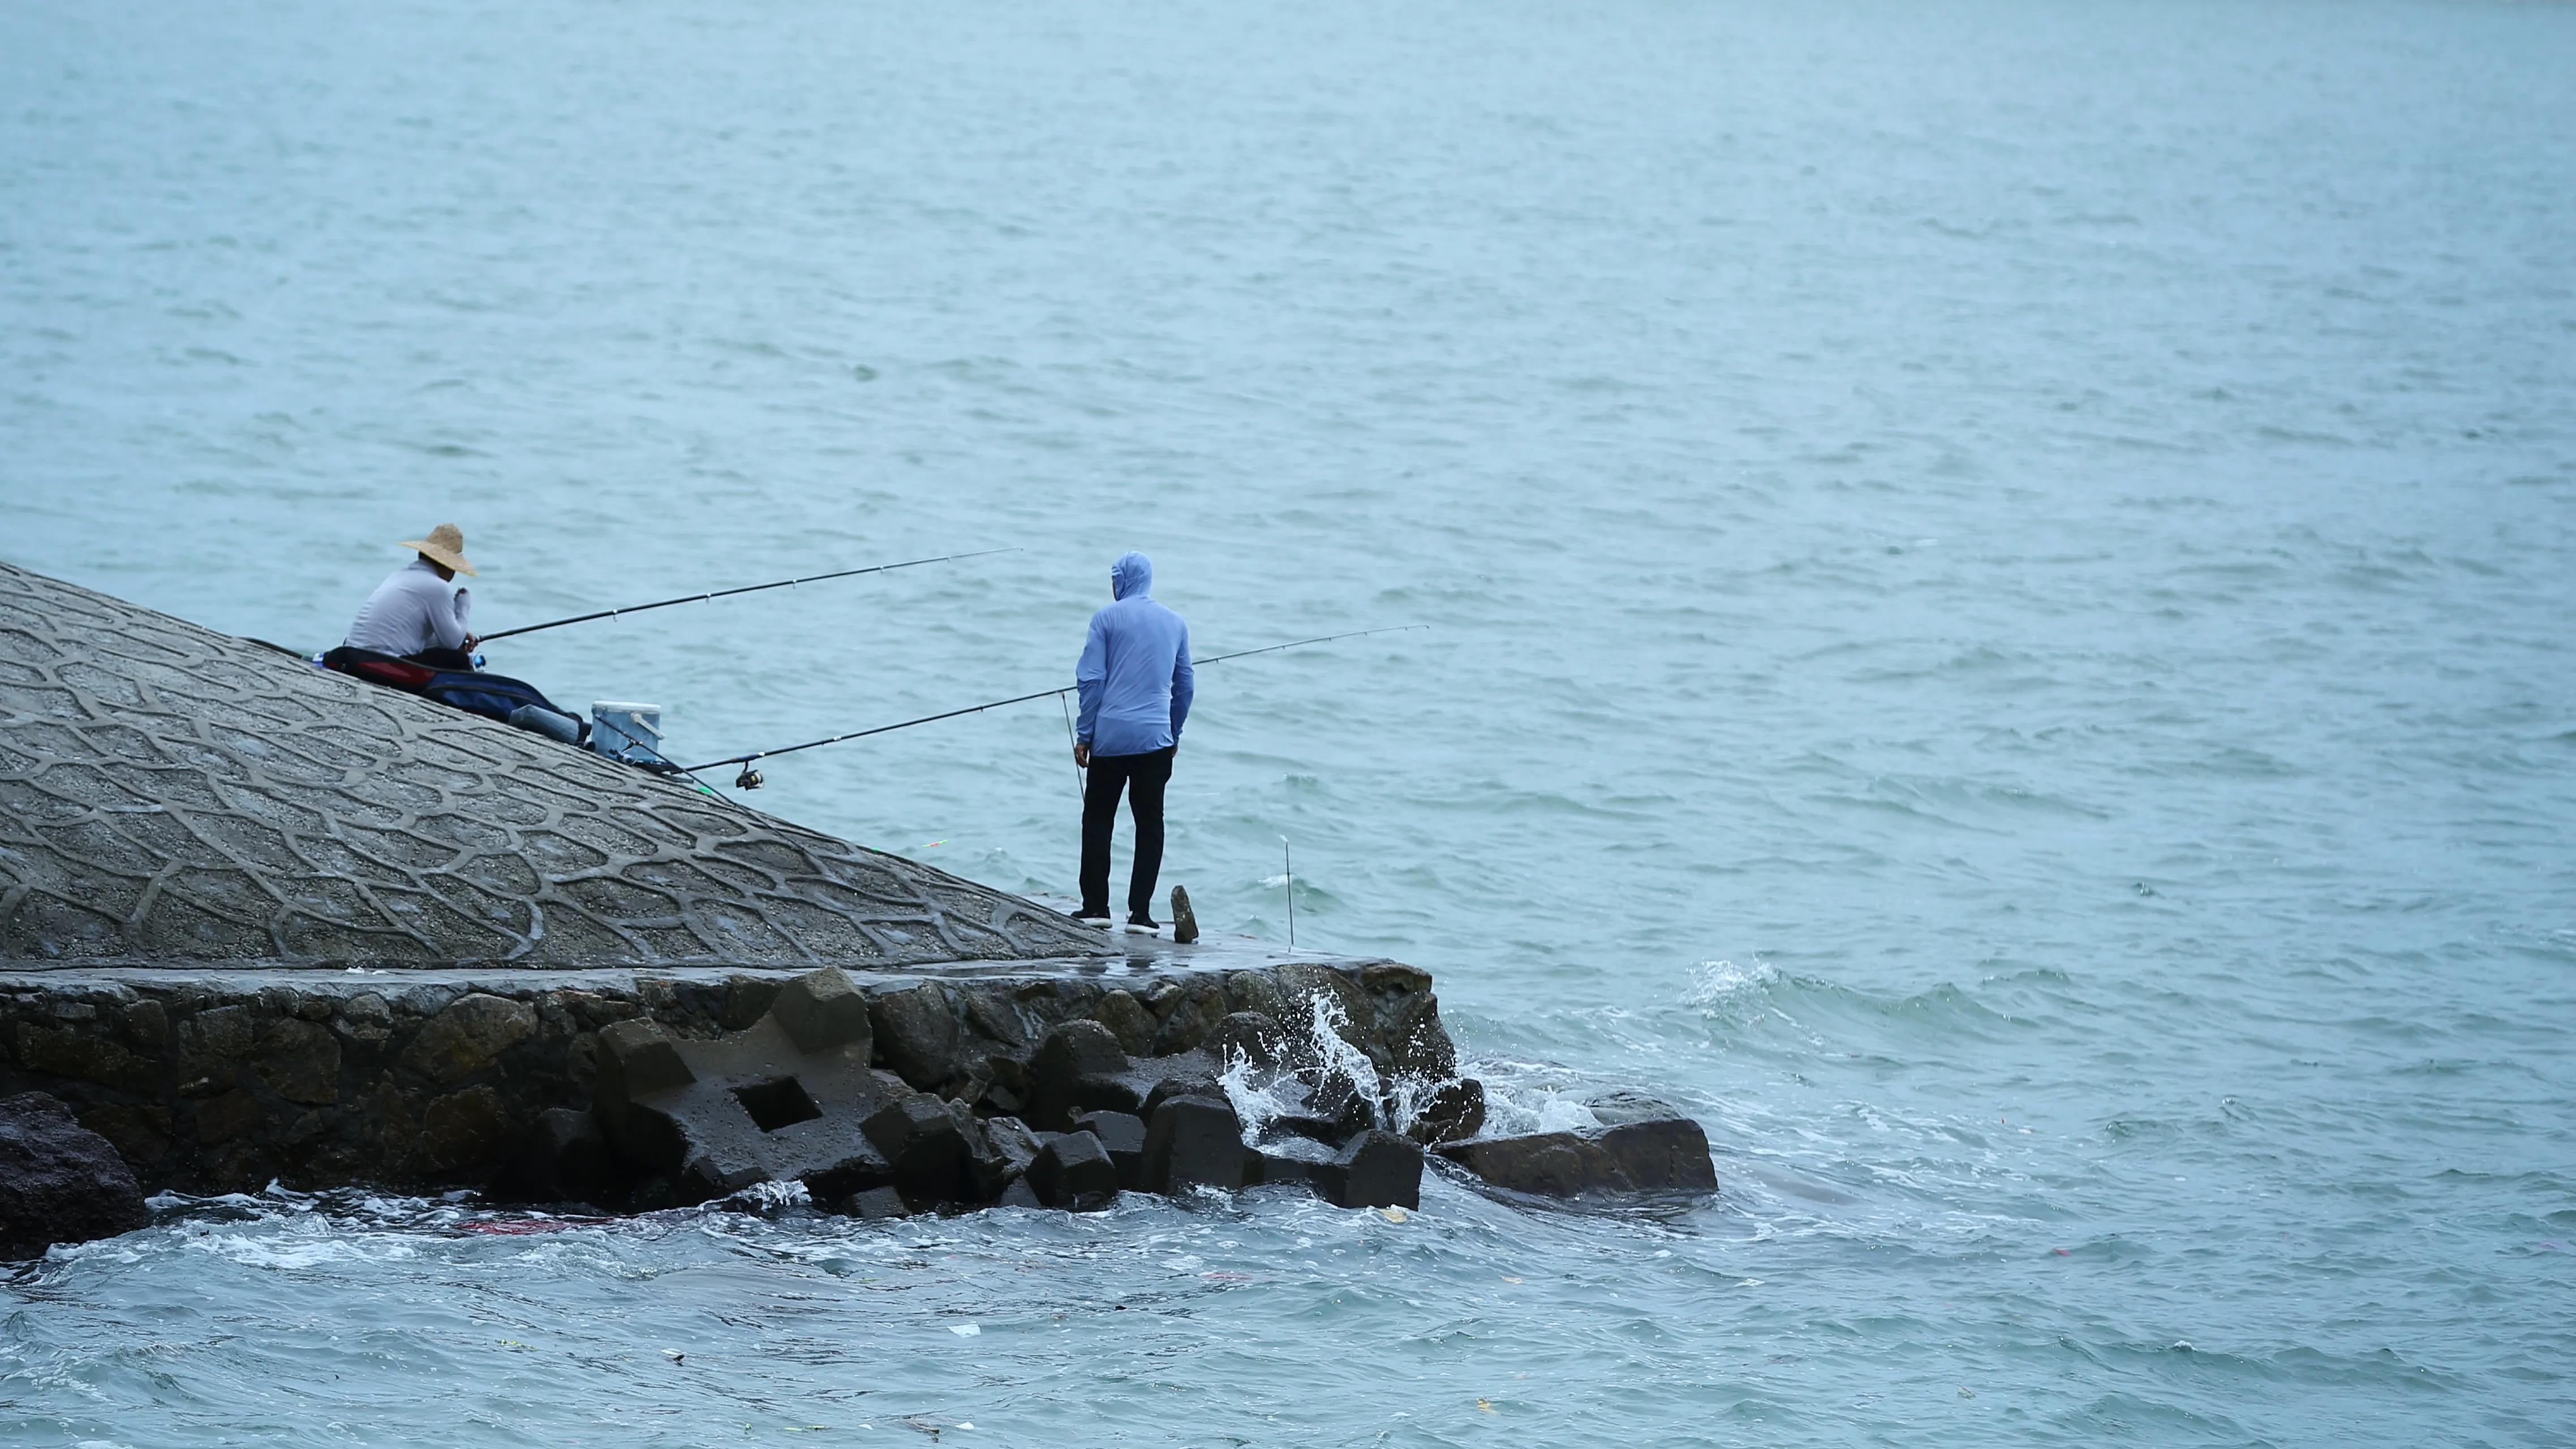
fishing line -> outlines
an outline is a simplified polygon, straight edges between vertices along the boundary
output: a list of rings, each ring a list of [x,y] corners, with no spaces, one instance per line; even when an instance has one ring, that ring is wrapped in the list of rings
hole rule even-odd
[[[1080,746],[1071,713],[1069,700],[1065,692],[1059,691],[1058,696],[1060,704],[1063,708],[1069,744],[1078,753]],[[1078,799],[1087,799],[1087,781],[1082,763],[1077,759],[1075,765]]]
[[[681,596],[651,603],[599,611],[479,636],[479,642],[486,644],[501,639],[581,623],[683,604],[816,582],[1017,551],[1015,547],[931,557]]]
[[[747,766],[762,759],[891,732],[1048,697],[1060,697],[1077,691],[1079,686],[1068,686],[1005,698],[779,748],[720,759],[684,769],[691,771],[729,765]],[[1192,660],[1193,668],[1268,653],[1384,633],[1428,629],[1430,625],[1414,624],[1398,626],[1384,626],[1294,641]],[[757,773],[746,769],[736,783],[741,788],[757,788],[757,784],[742,784],[744,780],[757,781]]]

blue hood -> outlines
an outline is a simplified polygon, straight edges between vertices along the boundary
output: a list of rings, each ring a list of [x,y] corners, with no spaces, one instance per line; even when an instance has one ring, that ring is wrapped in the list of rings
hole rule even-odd
[[[1121,556],[1112,567],[1113,597],[1121,600],[1133,597],[1149,597],[1153,573],[1151,560],[1141,552],[1131,551]]]

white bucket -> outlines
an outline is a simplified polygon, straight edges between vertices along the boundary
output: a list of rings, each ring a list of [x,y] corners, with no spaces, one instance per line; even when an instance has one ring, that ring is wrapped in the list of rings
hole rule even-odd
[[[590,743],[595,752],[626,761],[661,761],[662,733],[659,725],[660,705],[654,704],[595,700],[592,709],[593,728]]]

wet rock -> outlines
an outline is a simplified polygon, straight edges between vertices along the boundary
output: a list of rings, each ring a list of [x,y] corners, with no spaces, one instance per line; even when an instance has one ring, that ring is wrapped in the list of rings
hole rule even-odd
[[[869,1002],[845,972],[837,968],[826,968],[796,978],[778,990],[767,1010],[801,1051],[812,1054],[850,1045],[864,1055],[873,1052],[873,1022]]]
[[[1308,1091],[1308,1115],[1331,1124],[1324,1136],[1329,1140],[1337,1142],[1377,1126],[1379,1117],[1374,1090],[1348,1071],[1335,1067],[1322,1070]]]
[[[1121,1187],[1131,1189],[1141,1188],[1146,1124],[1144,1119],[1132,1114],[1110,1111],[1092,1111],[1078,1115],[1074,1122],[1075,1130],[1088,1132],[1099,1139],[1117,1168]]]
[[[1681,1119],[1687,1115],[1674,1105],[1646,1093],[1630,1089],[1616,1089],[1585,1101],[1585,1105],[1600,1126],[1611,1127],[1650,1121]]]
[[[1300,1156],[1273,1146],[1249,1154],[1245,1164],[1245,1183],[1247,1187],[1263,1185],[1309,1184],[1316,1168],[1324,1164],[1313,1158]]]
[[[373,991],[352,996],[340,1004],[333,1024],[336,1031],[353,1043],[366,1046],[379,1046],[389,1038],[392,1024],[392,1010],[385,998]]]
[[[484,993],[467,993],[449,1003],[421,1029],[403,1056],[403,1065],[444,1085],[460,1082],[495,1065],[503,1052],[536,1034],[537,1014],[530,1004]]]
[[[1156,1024],[1154,1019],[1132,994],[1123,990],[1113,989],[1104,993],[1092,1009],[1091,1017],[1110,1029],[1125,1052],[1131,1055],[1145,1055],[1152,1045]]]
[[[964,1142],[943,1103],[914,1095],[897,1078],[870,1070],[865,1042],[853,1038],[819,1051],[802,1051],[781,1013],[816,1040],[853,1036],[846,1014],[828,1031],[798,1013],[839,995],[828,971],[800,978],[801,988],[781,991],[770,1014],[744,1031],[712,1040],[679,1039],[641,1018],[601,1030],[594,1106],[607,1139],[639,1173],[671,1177],[678,1196],[689,1201],[724,1195],[759,1181],[802,1181],[817,1201],[833,1202],[869,1188],[896,1185],[895,1165],[874,1139],[881,1135],[909,1154],[914,1182],[955,1181]],[[898,1098],[911,1105],[871,1133],[871,1119]]]
[[[18,1061],[28,1072],[99,1084],[138,1094],[154,1090],[157,1074],[150,1063],[109,1039],[78,1028],[49,1028],[22,1021],[18,1024],[15,1043]]]
[[[158,1048],[167,1044],[170,1034],[167,1011],[161,1002],[145,998],[133,1002],[124,1007],[123,1018],[128,1036],[136,1045],[147,1048]]]
[[[1180,944],[1194,943],[1199,939],[1200,931],[1190,899],[1182,887],[1175,885],[1170,892],[1170,912],[1172,919],[1173,940]]]
[[[272,1089],[287,1100],[308,1105],[330,1105],[338,1101],[341,1060],[340,1042],[328,1029],[305,1019],[289,1018],[270,1021],[260,1034],[256,1069]]]
[[[996,1200],[995,1206],[1034,1209],[1045,1205],[1025,1177],[1013,1180]]]
[[[869,1220],[882,1220],[907,1216],[910,1210],[902,1194],[895,1187],[885,1186],[852,1193],[842,1200],[841,1211],[848,1215]]]
[[[1379,1012],[1379,1039],[1394,1070],[1410,1076],[1433,1080],[1444,1080],[1457,1075],[1457,1051],[1439,1018],[1437,998],[1425,988],[1400,997]]]
[[[194,1116],[195,1135],[199,1144],[214,1145],[230,1141],[252,1132],[264,1118],[265,1112],[255,1095],[247,1090],[234,1089],[209,1098],[198,1104]]]
[[[1222,1062],[1240,1058],[1258,1067],[1274,1067],[1284,1059],[1287,1035],[1275,1018],[1261,1012],[1237,1011],[1222,1018],[1206,1043]]]
[[[106,1138],[130,1166],[147,1167],[160,1161],[170,1151],[173,1115],[169,1107],[107,1104],[81,1114],[80,1124]]]
[[[504,1187],[507,1194],[523,1201],[612,1203],[621,1195],[622,1179],[613,1153],[591,1112],[557,1107],[538,1114],[513,1153]]]
[[[1055,1025],[1041,1038],[1029,1071],[1029,1122],[1042,1130],[1066,1130],[1075,1112],[1098,1108],[1132,1111],[1142,1104],[1134,1086],[1126,1078],[1130,1061],[1114,1034],[1099,1022],[1075,1018]]]
[[[1473,1079],[1444,1081],[1421,1102],[1405,1132],[1415,1141],[1427,1147],[1471,1138],[1483,1129],[1488,1111],[1482,1082]]]
[[[963,1200],[969,1195],[967,1146],[957,1119],[944,1102],[926,1095],[909,1095],[891,1101],[867,1118],[863,1130],[888,1164],[893,1186],[916,1206]]]
[[[249,1006],[231,1005],[200,1011],[182,1024],[177,1032],[181,1050],[178,1074],[185,1090],[198,1083],[230,1084],[255,1043],[258,1021]],[[23,1042],[20,1057],[26,1059]]]
[[[771,1011],[782,986],[776,978],[738,973],[727,978],[725,1003],[721,1024],[728,1031],[745,1029]]]
[[[479,1085],[435,1099],[423,1112],[420,1148],[428,1166],[438,1173],[488,1178],[498,1166],[509,1130],[503,1099],[492,1086]]]
[[[1410,1140],[1385,1131],[1369,1130],[1350,1140],[1329,1163],[1315,1165],[1310,1171],[1317,1195],[1341,1208],[1388,1207],[1417,1208],[1424,1158],[1422,1148]]]
[[[1121,1185],[1117,1168],[1100,1139],[1085,1130],[1057,1136],[1044,1144],[1028,1171],[1028,1184],[1046,1205],[1077,1211],[1092,1211],[1107,1207],[1115,1198]]]
[[[1443,1145],[1438,1152],[1496,1187],[1531,1195],[1572,1200],[1672,1193],[1710,1193],[1718,1186],[1704,1131],[1689,1118],[1672,1117],[1629,1122],[1607,1128],[1474,1140]]]
[[[1242,1142],[1240,1121],[1231,1105],[1221,1098],[1181,1096],[1162,1101],[1149,1121],[1142,1167],[1142,1181],[1146,1190],[1169,1195],[1200,1185],[1235,1191],[1243,1187],[1247,1152]]]
[[[1424,993],[1430,991],[1434,983],[1431,974],[1422,968],[1406,963],[1382,960],[1363,965],[1360,975],[1363,986],[1371,992],[1394,994]]]
[[[1184,987],[1179,1000],[1164,1017],[1155,1034],[1152,1049],[1156,1055],[1170,1055],[1196,1050],[1208,1041],[1228,1013],[1226,996],[1221,984],[1211,981],[1194,981]]]
[[[1177,1098],[1193,1096],[1227,1101],[1226,1094],[1214,1076],[1197,1071],[1161,1076],[1146,1095],[1138,1115],[1149,1122],[1163,1103]]]
[[[991,1201],[1024,1174],[1040,1145],[1018,1118],[981,1119],[964,1107],[951,1102],[948,1109],[958,1125],[965,1148],[969,1201]]]
[[[1005,1115],[985,1119],[984,1126],[993,1149],[1010,1164],[1010,1177],[1022,1175],[1042,1145],[1037,1135],[1018,1118]]]
[[[45,1093],[26,1093],[0,1100],[0,1260],[41,1256],[50,1244],[82,1242],[121,1234],[144,1227],[150,1220],[141,1191],[130,1169],[107,1139],[81,1126],[65,1104]]]
[[[888,1065],[909,1084],[924,1091],[935,1090],[961,1074],[958,1020],[945,993],[938,985],[928,983],[906,990],[879,994],[870,1004],[876,1051]]]

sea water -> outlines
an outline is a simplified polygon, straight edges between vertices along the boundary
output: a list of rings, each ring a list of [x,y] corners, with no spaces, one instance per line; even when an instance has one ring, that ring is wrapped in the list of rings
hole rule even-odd
[[[14,1445],[523,1444],[1747,1445],[2565,1443],[2576,1437],[2576,851],[2576,6],[2421,0],[2077,0],[1320,4],[167,3],[19,0],[0,19],[0,557],[237,632],[318,650],[424,528],[462,526],[485,630],[722,586],[980,547],[1019,553],[632,616],[492,645],[492,664],[568,700],[651,698],[688,763],[1063,684],[1118,552],[1143,548],[1203,654],[1382,624],[1430,628],[1207,669],[1172,780],[1169,866],[1211,930],[1285,938],[1290,846],[1299,946],[1418,962],[1507,1125],[1572,1125],[1603,1089],[1658,1092],[1707,1124],[1725,1191],[1693,1212],[1604,1216],[1503,1207],[1438,1177],[1405,1222],[1281,1194],[881,1223],[820,1219],[793,1204],[532,1229],[469,1201],[291,1194],[163,1202],[155,1228],[49,1256],[0,1287],[0,1441]],[[1017,891],[1073,887],[1077,785],[1058,706],[1044,702],[767,761],[763,809]]]

